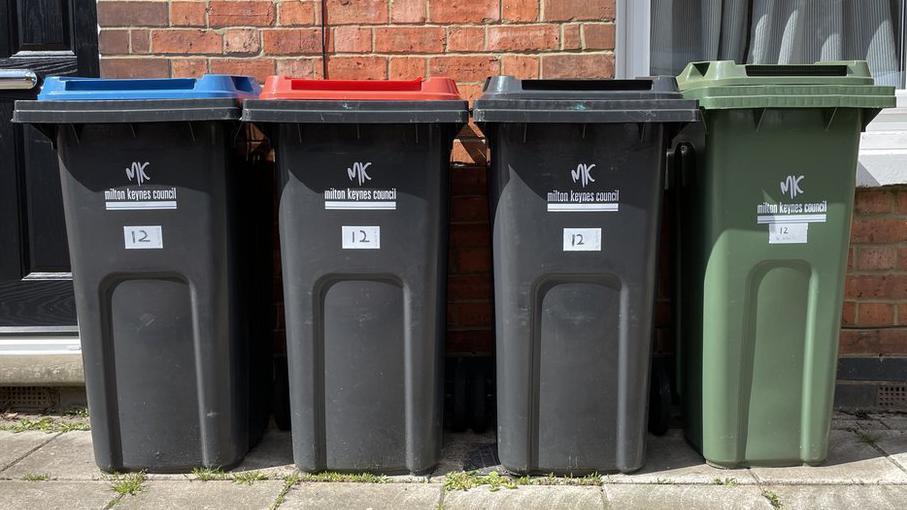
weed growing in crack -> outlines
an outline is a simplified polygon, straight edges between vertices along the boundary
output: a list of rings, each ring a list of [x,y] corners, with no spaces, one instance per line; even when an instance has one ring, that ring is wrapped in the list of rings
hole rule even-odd
[[[779,510],[783,508],[783,504],[780,498],[773,492],[769,490],[763,490],[761,494],[771,505],[775,510]]]
[[[143,490],[144,490],[144,483],[146,480],[146,476],[144,471],[125,474],[123,475],[115,474],[110,478],[112,490],[118,494],[123,495],[134,495]]]

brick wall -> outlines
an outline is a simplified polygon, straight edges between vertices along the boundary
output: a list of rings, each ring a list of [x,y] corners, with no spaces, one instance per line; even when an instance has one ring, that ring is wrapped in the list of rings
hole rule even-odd
[[[606,77],[613,76],[614,0],[327,0],[325,48],[322,44],[321,0],[243,1],[98,0],[101,70],[106,77],[195,76],[206,72],[252,74],[260,79],[275,73],[312,78],[328,78],[395,79],[447,74],[457,80],[462,93],[471,100],[478,96],[484,77],[501,73],[527,78]],[[907,355],[907,188],[858,190],[841,341],[841,355],[845,362],[898,360]],[[454,147],[451,168],[451,209],[447,351],[451,353],[489,353],[493,346],[490,268],[491,262],[485,175],[488,155],[480,132],[472,126],[464,129]],[[660,258],[661,279],[655,316],[658,353],[671,353],[671,230],[665,227]],[[865,399],[872,399],[865,381],[849,381],[859,385]],[[282,309],[278,309],[278,328],[282,330]]]

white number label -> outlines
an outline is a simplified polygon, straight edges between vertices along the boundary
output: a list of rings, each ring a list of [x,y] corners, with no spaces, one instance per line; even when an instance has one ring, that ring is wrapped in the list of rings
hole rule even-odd
[[[563,251],[601,251],[601,243],[602,237],[601,228],[563,228]]]
[[[342,226],[342,249],[380,249],[380,226]]]
[[[772,223],[768,225],[769,231],[769,244],[803,244],[807,243],[808,227],[809,223]]]
[[[162,230],[162,226],[123,226],[124,232],[125,249],[163,249]]]

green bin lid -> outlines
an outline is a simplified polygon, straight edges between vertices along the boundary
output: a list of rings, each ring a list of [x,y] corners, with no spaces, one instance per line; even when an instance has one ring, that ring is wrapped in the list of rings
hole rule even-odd
[[[807,65],[784,65],[738,64],[732,61],[691,62],[677,78],[678,86],[685,98],[698,100],[702,109],[775,108],[857,108],[876,109],[895,107],[894,87],[873,85],[873,79],[866,61],[830,61]]]

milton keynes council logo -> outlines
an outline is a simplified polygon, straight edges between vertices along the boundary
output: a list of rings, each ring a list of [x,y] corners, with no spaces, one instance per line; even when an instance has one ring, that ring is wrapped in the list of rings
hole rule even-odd
[[[798,176],[788,175],[785,180],[780,182],[780,187],[782,195],[788,195],[792,199],[796,198],[800,194],[805,193],[800,186],[801,181],[805,178],[803,175]]]
[[[580,182],[581,186],[584,188],[590,183],[596,182],[595,180],[591,175],[591,170],[597,165],[593,164],[586,164],[580,163],[575,170],[571,170],[571,176],[574,183]]]
[[[130,182],[134,181],[141,186],[146,181],[150,181],[150,177],[145,170],[150,164],[150,162],[141,163],[137,162],[132,162],[131,166],[125,169],[126,175]]]
[[[353,164],[351,168],[347,168],[347,174],[351,182],[352,181],[358,181],[359,186],[363,186],[364,182],[372,180],[365,170],[373,163],[369,162],[365,163],[357,162]]]

